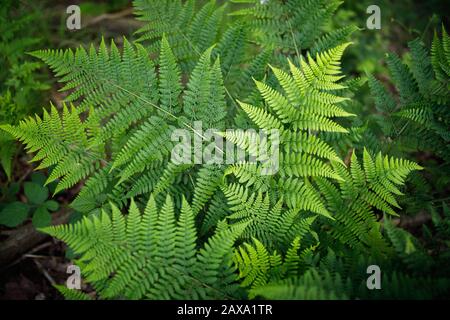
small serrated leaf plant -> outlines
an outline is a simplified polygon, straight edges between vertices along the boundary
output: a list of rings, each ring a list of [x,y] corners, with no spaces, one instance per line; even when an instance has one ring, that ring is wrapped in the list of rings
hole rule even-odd
[[[11,228],[20,225],[27,219],[31,217],[33,226],[37,228],[50,226],[52,221],[51,213],[59,209],[59,203],[50,197],[50,189],[54,189],[55,183],[48,186],[44,185],[46,178],[43,174],[38,172],[31,175],[30,181],[26,181],[22,185],[18,183],[14,183],[3,189],[5,191],[1,198],[0,217],[0,224]],[[23,195],[27,198],[25,202],[17,198],[21,187],[23,188]]]

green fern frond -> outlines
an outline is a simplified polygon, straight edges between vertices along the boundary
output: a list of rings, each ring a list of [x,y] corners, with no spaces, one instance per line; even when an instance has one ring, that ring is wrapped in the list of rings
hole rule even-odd
[[[319,38],[323,33],[322,28],[331,18],[334,13],[341,3],[340,1],[334,1],[312,0],[304,1],[294,0],[285,2],[276,0],[264,2],[257,0],[241,1],[243,0],[237,0],[232,2],[247,3],[248,6],[231,13],[234,16],[240,17],[247,22],[254,34],[257,42],[263,46],[280,48],[282,52],[295,53],[299,46],[303,48],[308,48],[312,46],[315,40]],[[335,37],[338,35],[330,35],[330,37]]]
[[[360,29],[353,25],[349,25],[344,27],[334,30],[324,35],[317,40],[311,48],[310,52],[313,56],[318,53],[332,48],[337,46],[342,43],[346,42],[350,35]]]
[[[283,280],[274,282],[257,288],[251,291],[253,296],[274,300],[345,300],[349,299],[348,288],[348,282],[345,282],[337,273],[336,277],[326,272],[322,277],[316,270],[312,269],[299,278],[290,278]]]
[[[211,54],[213,47],[211,47],[202,54],[197,65],[194,69],[188,84],[188,88],[184,97],[184,112],[190,124],[198,120],[203,121],[204,127],[209,128],[221,129],[224,128],[224,119],[226,115],[225,91],[223,87],[223,80],[219,60],[216,60],[212,67],[210,63]]]
[[[311,226],[315,219],[314,217],[301,217],[299,213],[300,208],[296,208],[287,210],[282,207],[282,201],[278,200],[272,207],[270,203],[269,195],[260,192],[249,195],[249,190],[238,184],[234,184],[227,186],[223,186],[222,189],[227,199],[232,213],[226,217],[231,224],[248,223],[248,225],[241,237],[247,240],[256,238],[269,247],[286,248],[296,236],[306,236],[311,230]],[[307,202],[311,200],[304,200],[303,203],[306,208],[312,211],[319,211],[319,214],[327,214],[331,218],[327,211],[321,207],[318,208],[326,211],[322,212],[312,205]]]
[[[197,238],[193,213],[188,203],[184,200],[178,220],[176,220],[172,200],[168,196],[162,208],[158,210],[154,198],[151,197],[142,215],[134,201],[131,202],[128,215],[124,216],[114,205],[111,216],[104,211],[100,216],[87,217],[73,225],[52,226],[41,230],[67,243],[80,257],[80,261],[86,265],[81,272],[88,282],[106,284],[97,292],[101,298],[125,297],[135,299],[144,297],[154,299],[211,298],[228,297],[234,293],[234,283],[233,269],[231,265],[232,249],[235,240],[244,230],[245,224],[228,229],[211,237],[204,247],[198,250]]]
[[[450,59],[449,36],[444,27],[442,27],[442,40],[439,39],[437,32],[435,32],[431,49],[431,63],[437,79],[442,81],[447,79],[450,75]]]
[[[405,64],[403,64],[399,57],[395,54],[390,54],[387,59],[387,63],[392,75],[393,80],[398,88],[400,95],[401,102],[404,104],[418,99],[418,90],[416,82],[415,82],[412,74]]]
[[[101,129],[101,136],[103,140],[124,132],[133,124],[143,118],[149,116],[158,100],[158,94],[155,67],[146,50],[140,45],[133,46],[124,38],[124,47],[122,55],[112,40],[110,51],[103,40],[97,52],[92,45],[88,51],[81,47],[74,52],[70,49],[66,50],[42,50],[33,52],[32,55],[42,60],[49,65],[61,82],[66,84],[60,91],[72,91],[65,100],[71,102],[82,98],[81,104],[77,107],[77,111],[82,112],[94,106],[96,112],[90,117],[89,122],[94,124],[102,120],[108,121]]]
[[[164,35],[161,42],[159,80],[160,106],[170,114],[179,114],[181,110],[179,100],[182,89],[181,84],[181,71],[167,39]]]
[[[384,227],[386,231],[387,235],[393,246],[397,254],[404,262],[407,267],[412,269],[416,271],[425,272],[429,269],[431,263],[429,255],[428,257],[423,249],[415,238],[411,234],[404,230],[396,227],[393,224],[389,219],[385,217],[384,222]]]
[[[62,285],[54,285],[55,288],[63,295],[66,300],[92,300],[92,297],[85,293],[81,291],[74,289],[68,289],[66,286]]]
[[[240,286],[254,288],[265,285],[272,277],[279,278],[281,277],[275,273],[280,273],[282,258],[276,253],[270,254],[261,242],[256,239],[253,239],[254,247],[248,243],[244,243],[235,253],[235,262],[239,270],[239,277],[243,279]],[[250,294],[249,298],[253,298]]]
[[[263,243],[255,238],[252,239],[253,245],[245,243],[235,250],[234,262],[239,270],[239,277],[242,279],[241,286],[249,289],[249,298],[252,299],[257,296],[256,291],[270,283],[276,282],[288,277],[296,277],[299,273],[300,267],[305,257],[304,253],[299,255],[301,237],[298,236],[293,239],[288,248],[284,257],[275,251],[271,254]]]
[[[150,117],[147,121],[142,124],[127,141],[122,150],[116,157],[111,169],[123,167],[119,183],[126,180],[133,175],[141,171],[145,168],[146,164],[155,161],[162,160],[170,155],[173,145],[170,141],[170,136],[174,129],[174,127],[167,125],[163,119],[156,117]]]
[[[450,159],[450,150],[448,146],[449,137],[448,130],[450,119],[446,106],[450,100],[448,92],[448,78],[449,62],[444,43],[448,43],[448,35],[443,28],[442,33],[442,41],[436,32],[431,49],[431,56],[419,38],[410,42],[411,61],[407,64],[403,63],[399,57],[394,54],[388,56],[388,66],[400,97],[400,102],[398,106],[393,98],[375,78],[369,75],[369,83],[372,93],[375,97],[375,104],[377,109],[385,113],[385,117],[381,117],[377,120],[384,134],[395,143],[398,149],[407,151],[422,150],[430,150],[443,159]]]
[[[378,110],[382,112],[390,113],[394,111],[396,107],[396,102],[392,96],[381,83],[380,81],[376,79],[372,74],[368,74],[368,83],[375,100],[375,105]]]
[[[178,61],[181,61],[184,68],[189,69],[193,60],[217,41],[223,19],[225,6],[218,6],[214,0],[206,2],[200,9],[196,9],[197,1],[193,0],[185,1],[178,0],[174,1],[168,0],[161,1],[143,0],[136,0],[132,3],[139,20],[146,22],[146,25],[137,31],[139,35],[138,42],[149,43],[149,52],[154,53],[158,52],[163,35],[166,35],[167,39],[172,45],[173,52]]]
[[[61,116],[52,104],[50,113],[44,110],[44,114],[42,118],[38,116],[21,121],[17,126],[6,125],[2,125],[1,128],[26,145],[27,152],[36,153],[31,161],[41,161],[37,169],[47,168],[52,167],[51,172],[46,182],[47,184],[58,179],[59,181],[55,193],[71,187],[80,181],[95,172],[101,165],[101,161],[104,157],[103,145],[97,143],[95,139],[88,134],[85,123],[80,120],[79,116],[72,105],[68,108],[65,104]]]
[[[204,216],[202,220],[202,224],[200,230],[200,234],[204,235],[205,234],[212,230],[222,221],[229,215],[229,210],[226,198],[220,190],[217,190],[213,196]]]
[[[222,181],[223,170],[217,166],[211,165],[205,165],[198,171],[198,175],[195,186],[192,209],[195,214],[199,212],[207,202],[213,195]]]

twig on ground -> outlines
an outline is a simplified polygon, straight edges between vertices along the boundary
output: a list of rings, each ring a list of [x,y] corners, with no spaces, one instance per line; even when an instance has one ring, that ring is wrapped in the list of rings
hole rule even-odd
[[[38,260],[33,260],[37,267],[48,281],[50,282],[52,286],[56,285],[56,283],[55,281],[47,271]]]
[[[401,216],[399,223],[399,227],[406,229],[413,228],[424,224],[431,220],[431,215],[425,212],[421,212],[416,215],[411,217],[412,216]]]
[[[84,27],[88,27],[99,23],[106,20],[113,20],[125,17],[131,15],[133,12],[133,8],[127,8],[123,10],[115,13],[110,13],[102,14],[88,21],[84,26]]]
[[[1,269],[1,271],[5,270],[15,265],[23,260],[29,256],[34,255],[32,254],[48,247],[52,245],[52,242],[50,241],[46,242],[45,242],[35,247],[29,251],[24,254],[20,257],[8,265]]]
[[[19,256],[21,257],[24,252],[27,254],[32,254],[44,248],[38,245],[48,237],[47,235],[37,231],[31,223],[28,223],[23,226],[6,232],[6,230],[2,232],[2,235],[6,235],[9,237],[3,241],[0,247],[0,266],[5,266],[0,270],[4,270],[21,261],[21,258],[15,261],[13,260]],[[52,215],[53,225],[56,225],[64,223],[68,220],[71,213],[69,210],[64,209]],[[45,248],[48,244],[43,244]]]

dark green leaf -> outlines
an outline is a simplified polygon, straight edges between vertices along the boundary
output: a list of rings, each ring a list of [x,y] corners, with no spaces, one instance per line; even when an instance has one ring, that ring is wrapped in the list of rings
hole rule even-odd
[[[16,182],[14,182],[10,184],[8,191],[9,195],[14,196],[12,195],[16,195],[19,192],[20,188],[20,184]]]
[[[0,213],[0,223],[9,227],[14,227],[20,224],[27,218],[29,207],[25,204],[21,202],[14,202],[7,205]]]
[[[26,182],[24,185],[24,191],[27,198],[31,203],[36,204],[42,204],[48,197],[48,189],[36,183],[32,182]]]
[[[49,226],[51,223],[51,216],[47,209],[44,207],[39,207],[35,212],[33,216],[32,222],[35,227],[38,228]]]
[[[47,178],[42,172],[34,172],[31,176],[31,181],[42,186],[44,185]]]
[[[55,211],[58,210],[59,206],[58,202],[57,202],[53,200],[49,200],[45,202],[45,205],[47,209],[51,211]]]

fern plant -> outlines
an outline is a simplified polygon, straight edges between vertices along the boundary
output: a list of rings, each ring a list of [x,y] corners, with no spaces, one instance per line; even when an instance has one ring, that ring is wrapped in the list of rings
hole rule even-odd
[[[448,105],[449,101],[448,48],[449,36],[443,26],[440,37],[436,31],[429,50],[420,38],[409,42],[409,53],[402,59],[393,53],[388,56],[387,62],[398,96],[387,91],[383,84],[372,75],[368,76],[369,84],[378,112],[377,116],[369,116],[370,128],[371,135],[377,137],[377,143],[373,144],[371,150],[383,150],[403,157],[416,158],[420,155],[421,165],[427,169],[420,174],[413,174],[408,180],[409,195],[405,197],[401,203],[404,208],[405,213],[412,216],[418,213],[427,215],[438,214],[445,217],[443,204],[448,198],[448,174],[443,174],[449,172],[448,129],[450,124],[449,120]]]
[[[397,143],[398,147],[408,148],[406,150],[430,150],[438,156],[448,161],[449,154],[448,145],[448,139],[449,115],[446,106],[449,101],[448,87],[449,75],[449,36],[443,27],[441,40],[435,32],[431,52],[431,56],[421,41],[417,39],[409,43],[411,57],[410,66],[405,65],[395,53],[388,56],[388,65],[400,96],[400,105],[396,103],[394,99],[373,76],[369,76],[369,83],[375,98],[376,106],[386,117],[383,128],[385,135]]]
[[[366,298],[401,297],[424,283],[428,289],[438,282],[439,293],[424,291],[422,297],[434,297],[450,288],[446,273],[430,279],[417,270],[434,270],[433,261],[413,236],[391,225],[389,218],[398,216],[407,176],[423,167],[411,161],[362,147],[364,128],[352,91],[364,84],[361,79],[344,80],[340,61],[349,43],[341,40],[354,30],[349,27],[321,37],[320,27],[340,5],[335,1],[239,1],[239,10],[210,1],[200,5],[193,1],[142,1],[134,1],[136,13],[146,24],[138,33],[141,37],[134,44],[124,39],[123,50],[102,41],[99,48],[37,51],[31,54],[49,65],[69,95],[60,111],[54,105],[45,114],[0,127],[24,143],[41,168],[49,171],[48,182],[57,181],[57,191],[83,184],[71,207],[85,214],[82,221],[39,229],[66,243],[75,253],[84,278],[94,288],[94,293],[85,294],[62,287],[57,287],[68,299],[216,299],[267,298],[271,299]],[[202,147],[207,144],[202,132],[196,128],[197,121],[201,121],[204,130],[211,129],[259,161],[244,160],[234,164],[199,163],[190,148],[191,163],[173,163],[171,154],[175,146],[172,135],[176,128],[187,129],[189,141],[200,137]],[[386,294],[371,294],[365,286],[366,267],[380,262],[387,275]],[[258,155],[254,142],[267,146],[279,159]],[[225,130],[231,127],[259,129],[267,135],[261,136],[254,131]],[[263,34],[276,20],[277,28]],[[438,223],[444,234],[446,224]]]
[[[252,77],[262,79],[270,59],[274,65],[285,63],[284,55],[296,55],[309,49],[314,53],[332,48],[347,39],[357,28],[352,25],[326,34],[322,27],[329,22],[341,2],[333,1],[330,5],[323,1],[286,1],[273,0],[263,4],[259,1],[253,0],[222,2],[214,0],[204,1],[187,0],[167,1],[137,0],[133,2],[137,17],[146,24],[137,31],[139,42],[144,44],[152,53],[156,53],[164,33],[172,45],[174,53],[183,70],[190,71],[203,51],[215,44],[213,56],[220,56],[228,98],[249,98],[255,89],[247,86]]]
[[[331,147],[314,135],[313,131],[346,132],[332,117],[350,115],[338,105],[344,99],[326,91],[340,89],[339,60],[347,44],[317,55],[316,60],[300,61],[301,69],[290,63],[292,76],[279,69],[273,68],[286,93],[286,97],[261,82],[256,82],[261,94],[275,115],[247,104],[240,104],[255,123],[266,131],[275,128],[281,131],[283,150],[280,157],[280,174],[258,180],[259,165],[239,164],[224,170],[206,166],[198,172],[198,184],[193,196],[194,213],[201,211],[211,197],[218,197],[216,189],[220,186],[228,202],[219,204],[219,208],[229,205],[228,210],[236,212],[232,216],[226,213],[227,223],[217,223],[217,233],[238,228],[241,232],[231,239],[247,239],[256,238],[273,247],[285,250],[296,237],[307,235],[312,243],[315,238],[326,243],[335,238],[343,244],[361,249],[365,246],[385,252],[385,244],[379,233],[379,225],[374,214],[374,208],[395,215],[391,207],[397,205],[394,195],[401,193],[394,184],[402,184],[406,175],[419,167],[411,162],[384,158],[380,154],[375,162],[365,150],[363,172],[353,155],[351,168],[347,168]],[[154,189],[158,195],[173,182],[173,177],[191,166],[174,166],[162,157],[171,150],[167,146],[168,134],[172,128],[168,114],[173,115],[177,106],[171,90],[165,89],[159,101],[162,108],[155,104],[153,111],[161,115],[135,120],[126,118],[123,138],[118,141],[107,133],[118,114],[111,115],[101,105],[91,109],[85,121],[81,122],[79,113],[84,111],[85,101],[78,107],[64,107],[62,118],[54,108],[43,117],[24,121],[17,127],[9,126],[1,127],[26,143],[30,151],[38,151],[34,160],[42,160],[40,168],[54,165],[48,181],[60,179],[57,190],[69,187],[90,175],[83,190],[75,201],[74,206],[88,208],[93,216],[74,226],[45,229],[49,233],[67,242],[76,251],[87,255],[79,261],[84,266],[87,281],[95,283],[113,273],[125,274],[116,281],[96,289],[105,298],[123,296],[132,298],[151,297],[155,298],[184,297],[183,293],[160,292],[167,284],[160,287],[150,283],[143,290],[140,281],[128,289],[127,281],[135,278],[127,271],[140,262],[127,259],[135,254],[123,253],[100,255],[100,251],[108,252],[107,247],[99,249],[97,233],[89,239],[97,239],[89,245],[80,240],[80,235],[90,231],[97,232],[115,224],[114,215],[121,217],[118,209],[114,209],[111,223],[105,210],[108,200],[114,200],[121,207],[134,190],[125,194],[121,185],[136,174],[146,169],[142,179],[156,178],[154,184],[138,193],[142,194]],[[205,91],[208,71],[211,76],[217,74],[209,62],[211,50],[207,50],[194,71],[184,98],[183,117],[176,120],[188,126],[196,119],[193,107],[198,105],[199,96],[210,97],[210,90]],[[164,87],[169,76],[178,74],[167,42],[163,38],[160,62],[160,87]],[[65,72],[64,63],[73,59],[88,59],[87,54],[81,49],[78,54],[57,52],[37,53],[48,57],[57,72]],[[331,231],[319,235],[311,227],[315,217],[301,218],[299,212],[308,212],[324,217],[319,226],[331,227]],[[238,135],[225,133],[226,137],[245,149],[252,147]],[[219,177],[234,175],[245,187],[229,185]],[[127,62],[127,55],[133,56],[131,46],[126,42],[122,62]],[[72,96],[85,91],[84,85],[97,85],[86,81],[81,83]],[[101,197],[101,212],[92,211],[96,197]],[[218,212],[216,208],[211,217],[209,205],[206,215],[215,222],[225,217],[213,217]],[[259,196],[247,198],[248,188],[259,190]],[[105,150],[109,143],[114,158],[108,162]],[[109,60],[103,44],[98,54]],[[101,265],[116,266],[120,270],[97,268]],[[177,233],[173,230],[165,230],[164,234],[170,237]],[[89,260],[97,255],[99,259],[114,259],[98,262]],[[193,297],[207,297],[206,293],[193,293]],[[261,222],[265,219],[273,220],[265,227]],[[172,206],[166,199],[165,213]],[[91,49],[91,61],[98,57]],[[340,195],[334,183],[339,183],[341,190]],[[270,202],[274,203],[274,209],[269,212]],[[154,297],[145,290],[155,290]],[[143,183],[133,179],[136,187]],[[116,233],[112,231],[104,235],[110,237]],[[107,115],[105,120],[99,116],[102,112]],[[89,69],[89,62],[82,63]],[[62,58],[63,65],[56,64]],[[217,120],[209,124],[217,126]],[[261,192],[269,192],[263,198]],[[169,250],[173,255],[177,250]]]

